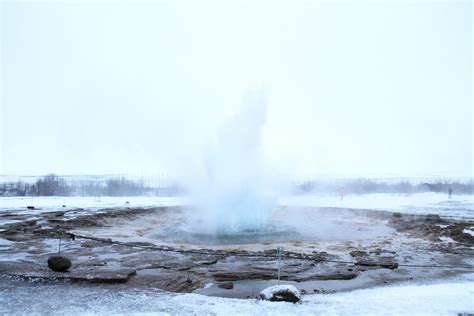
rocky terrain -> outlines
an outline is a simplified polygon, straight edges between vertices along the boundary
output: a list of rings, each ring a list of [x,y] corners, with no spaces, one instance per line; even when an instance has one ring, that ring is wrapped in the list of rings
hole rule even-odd
[[[142,208],[125,207],[89,211],[85,209],[60,209],[42,212],[10,210],[0,212],[0,277],[29,280],[101,283],[114,284],[123,283],[130,287],[157,288],[174,292],[194,292],[211,295],[254,299],[263,288],[276,284],[280,267],[280,278],[287,284],[293,284],[303,293],[326,293],[410,280],[447,277],[474,271],[474,250],[473,221],[442,218],[437,215],[411,215],[376,211],[327,208],[279,208],[273,216],[280,222],[287,220],[291,232],[291,221],[287,214],[294,212],[306,223],[301,232],[274,234],[269,238],[257,238],[243,242],[238,239],[222,242],[215,236],[216,242],[208,243],[209,238],[201,240],[178,227],[186,221],[193,209],[182,207],[154,207]],[[48,268],[48,258],[59,253],[70,259],[73,266],[66,272],[55,272]],[[333,229],[347,230],[348,234],[332,234]],[[278,246],[284,248],[280,255],[276,250]],[[328,228],[326,232],[320,226],[324,224]]]

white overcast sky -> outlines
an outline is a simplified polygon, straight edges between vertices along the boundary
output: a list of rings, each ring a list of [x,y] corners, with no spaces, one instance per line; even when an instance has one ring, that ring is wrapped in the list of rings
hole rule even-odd
[[[391,2],[333,1],[193,2],[1,1],[1,137],[0,174],[43,174],[49,172],[69,174],[129,172],[174,172],[198,159],[204,146],[226,120],[239,110],[243,93],[250,87],[263,86],[268,96],[268,111],[262,137],[262,153],[267,165],[281,172],[298,176],[371,176],[375,175],[473,177],[473,150],[472,1],[395,1]]]

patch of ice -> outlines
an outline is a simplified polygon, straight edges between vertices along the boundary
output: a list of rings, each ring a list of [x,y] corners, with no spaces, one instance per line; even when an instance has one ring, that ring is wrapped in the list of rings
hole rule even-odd
[[[0,225],[5,225],[16,224],[22,222],[21,220],[0,220]]]
[[[12,244],[14,244],[14,242],[1,238],[0,239],[0,246],[8,246]]]
[[[10,254],[6,257],[0,257],[0,261],[24,261],[30,254],[26,252],[16,252],[18,253]]]
[[[452,238],[444,236],[442,236],[438,238],[443,242],[448,242],[453,243],[456,241],[452,239]]]

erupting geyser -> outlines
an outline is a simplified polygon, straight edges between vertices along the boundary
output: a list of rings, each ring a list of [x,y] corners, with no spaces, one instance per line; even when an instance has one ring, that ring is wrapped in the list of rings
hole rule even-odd
[[[243,103],[239,112],[225,123],[208,153],[205,160],[206,178],[205,184],[201,188],[199,207],[201,216],[200,220],[205,231],[220,234],[228,234],[261,230],[265,226],[273,205],[272,200],[264,188],[264,180],[260,156],[260,150],[261,130],[266,120],[267,103],[263,90],[253,90],[247,92],[243,99]]]

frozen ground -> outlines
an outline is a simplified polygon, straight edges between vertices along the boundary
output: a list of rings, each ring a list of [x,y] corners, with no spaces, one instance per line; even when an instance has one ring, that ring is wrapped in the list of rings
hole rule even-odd
[[[331,207],[359,209],[371,209],[385,211],[393,211],[414,214],[438,214],[441,216],[463,218],[474,218],[474,195],[454,195],[449,200],[447,194],[433,193],[405,194],[388,194],[378,193],[376,194],[352,195],[344,196],[342,200],[340,196],[330,195],[316,195],[312,194],[291,196],[280,199],[279,204],[283,205],[294,206]]]
[[[32,216],[31,219],[40,214],[55,211],[69,211],[68,216],[76,216],[82,214],[91,214],[104,209],[118,207],[142,207],[171,206],[182,205],[186,203],[186,199],[179,197],[152,197],[148,196],[132,197],[90,197],[70,196],[66,197],[54,196],[49,197],[0,197],[0,213],[3,211],[13,211],[18,214]],[[6,224],[10,222],[17,222],[16,220],[12,221],[6,221],[0,218],[0,224]],[[35,209],[28,209],[27,206],[33,206]]]
[[[26,206],[33,206],[38,209],[32,212],[45,211],[49,211],[60,208],[64,205],[66,209],[82,208],[93,209],[100,209],[112,207],[121,207],[129,205],[135,207],[160,206],[170,206],[181,205],[186,202],[186,199],[179,197],[133,196],[134,197],[91,197],[71,196],[65,197],[54,196],[50,197],[0,197],[0,210],[5,209],[27,210]]]
[[[449,217],[474,218],[474,195],[454,195],[449,200],[447,194],[431,193],[407,194],[381,194],[347,195],[341,200],[340,196],[332,195],[318,195],[314,194],[287,196],[279,199],[278,204],[292,206],[331,207],[361,209],[370,209],[386,211],[395,211],[404,213],[423,214],[433,213]],[[60,208],[65,205],[67,209],[80,208],[97,209],[111,207],[117,207],[129,205],[136,207],[159,206],[171,206],[188,204],[189,200],[184,197],[153,197],[149,196],[141,197],[82,197],[75,196],[71,197],[0,197],[0,209],[11,209],[26,210],[26,206],[30,205],[40,209],[33,212],[44,211]]]
[[[67,315],[104,314],[131,314],[132,310],[135,314],[154,314],[235,315],[305,315],[324,314],[365,315],[369,314],[402,315],[454,315],[474,312],[474,274],[465,276],[437,283],[425,284],[407,284],[331,294],[313,294],[304,296],[301,304],[278,302],[268,302],[256,300],[245,300],[211,297],[195,294],[171,294],[156,290],[138,290],[117,286],[89,286],[59,282],[50,284],[20,282],[13,280],[1,281],[0,286],[0,314],[62,314]]]

